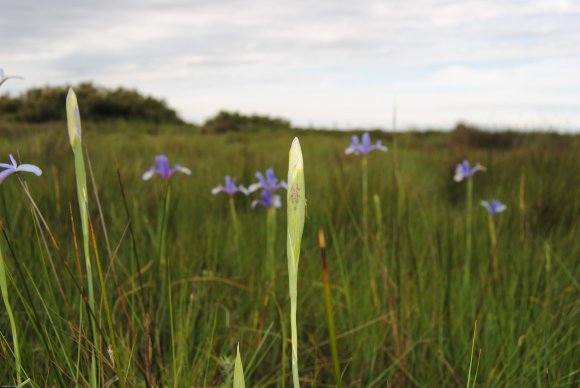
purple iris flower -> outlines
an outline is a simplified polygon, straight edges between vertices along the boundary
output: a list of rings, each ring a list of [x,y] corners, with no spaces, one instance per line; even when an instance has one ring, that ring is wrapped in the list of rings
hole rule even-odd
[[[169,180],[174,173],[179,171],[187,175],[191,175],[191,170],[176,163],[172,169],[170,167],[167,156],[163,155],[157,155],[155,158],[156,166],[151,166],[148,171],[145,172],[142,177],[143,180],[149,180],[156,174],[160,175],[164,180]]]
[[[262,190],[260,199],[252,201],[251,205],[254,209],[258,204],[267,208],[280,208],[282,205],[281,197],[267,190]]]
[[[505,211],[507,208],[507,206],[499,201],[500,200],[493,200],[489,201],[480,201],[481,205],[487,209],[488,213],[492,216],[498,213]]]
[[[353,135],[351,144],[345,150],[345,154],[367,155],[372,151],[376,150],[387,151],[387,147],[381,144],[381,141],[377,141],[374,145],[371,145],[371,138],[369,132],[362,134],[362,143],[359,143],[359,139],[357,135]]]
[[[241,192],[247,194],[248,190],[242,185],[236,185],[236,178],[231,178],[230,176],[226,176],[224,185],[219,185],[211,190],[211,192],[214,196],[220,192],[223,192],[231,196],[235,195],[237,192]]]
[[[287,184],[283,181],[279,181],[275,176],[273,168],[266,169],[266,176],[264,177],[261,172],[256,172],[256,177],[258,178],[259,182],[251,184],[248,188],[248,193],[251,193],[259,189],[263,189],[264,190],[272,193],[279,189],[287,189]]]
[[[454,181],[459,182],[465,179],[469,178],[473,175],[478,171],[485,171],[485,167],[477,163],[472,169],[470,166],[468,161],[464,160],[463,162],[457,165],[455,172]]]
[[[0,172],[0,183],[2,183],[5,178],[14,173],[19,172],[29,172],[33,173],[39,177],[42,173],[40,168],[34,165],[30,164],[24,164],[18,165],[12,154],[10,154],[9,157],[11,161],[11,164],[4,163],[0,163],[0,168],[4,168],[4,171]]]

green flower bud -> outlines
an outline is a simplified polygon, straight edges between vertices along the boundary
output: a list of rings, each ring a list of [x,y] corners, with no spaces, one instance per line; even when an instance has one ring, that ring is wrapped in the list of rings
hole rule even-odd
[[[287,195],[287,212],[288,228],[287,245],[289,265],[296,272],[298,268],[301,241],[304,228],[306,205],[303,161],[302,152],[298,138],[294,138],[289,154],[288,186]]]
[[[76,95],[71,87],[69,89],[66,101],[67,124],[69,135],[70,145],[74,148],[76,143],[81,141],[81,123],[79,110]]]

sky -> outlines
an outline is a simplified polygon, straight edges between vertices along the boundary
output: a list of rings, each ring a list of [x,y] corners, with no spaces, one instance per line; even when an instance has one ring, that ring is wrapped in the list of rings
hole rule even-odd
[[[26,80],[5,82],[0,92],[16,95],[29,88],[92,81],[101,86],[135,88],[145,94],[164,99],[184,119],[198,124],[222,110],[282,117],[299,126],[391,129],[395,108],[398,129],[451,128],[460,121],[491,129],[502,128],[580,132],[580,0],[404,0],[291,0],[162,0],[102,0],[93,2],[74,0],[0,0],[0,66],[7,75],[22,75]]]

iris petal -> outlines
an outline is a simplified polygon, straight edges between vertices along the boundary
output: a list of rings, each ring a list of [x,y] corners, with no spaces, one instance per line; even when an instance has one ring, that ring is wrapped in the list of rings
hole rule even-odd
[[[142,179],[146,181],[152,178],[155,173],[156,172],[152,169],[151,169],[147,171],[142,175]]]
[[[274,185],[275,184],[277,180],[275,176],[275,174],[273,168],[270,168],[266,170],[267,183]]]
[[[191,170],[188,168],[181,166],[180,165],[178,171],[179,171],[187,175],[191,175]]]
[[[1,172],[0,173],[0,183],[2,183],[4,179],[15,172],[15,170],[13,169],[8,169]]]
[[[38,176],[42,175],[42,170],[38,167],[34,165],[30,164],[20,164],[16,169],[16,171],[20,171],[29,172],[33,173]]]
[[[248,188],[248,192],[251,193],[256,191],[261,188],[262,188],[262,184],[260,183],[252,183]]]

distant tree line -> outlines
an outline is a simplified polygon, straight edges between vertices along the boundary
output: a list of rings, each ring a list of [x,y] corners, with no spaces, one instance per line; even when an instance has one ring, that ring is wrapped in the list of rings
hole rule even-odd
[[[109,89],[96,86],[88,82],[80,84],[74,88],[80,103],[82,119],[90,121],[103,121],[115,119],[131,120],[152,123],[183,123],[174,110],[169,108],[165,101],[142,95],[136,91],[120,87],[116,89]],[[35,123],[66,120],[65,102],[69,86],[59,86],[30,89],[21,95],[14,97],[4,95],[0,97],[0,121],[13,121]]]
[[[202,133],[220,134],[230,132],[247,132],[263,130],[286,130],[291,128],[290,122],[281,118],[273,118],[268,116],[254,115],[249,116],[240,114],[236,112],[231,112],[221,111],[215,116],[207,120],[202,127]]]
[[[462,147],[497,149],[507,149],[521,145],[531,137],[526,133],[507,130],[499,131],[489,131],[483,130],[477,127],[460,121],[449,135],[448,140],[451,145]]]
[[[99,122],[113,120],[137,121],[155,124],[184,124],[175,111],[167,106],[165,101],[142,95],[137,91],[120,87],[116,89],[109,89],[97,86],[89,82],[84,82],[74,87],[79,103],[83,121]],[[69,86],[60,86],[52,87],[48,87],[30,89],[19,96],[0,95],[0,122],[45,123],[66,120],[65,102]],[[250,132],[264,130],[286,130],[291,128],[290,121],[280,118],[258,115],[245,115],[235,112],[222,111],[210,118],[201,127],[202,132],[208,134],[219,134],[231,132]]]

